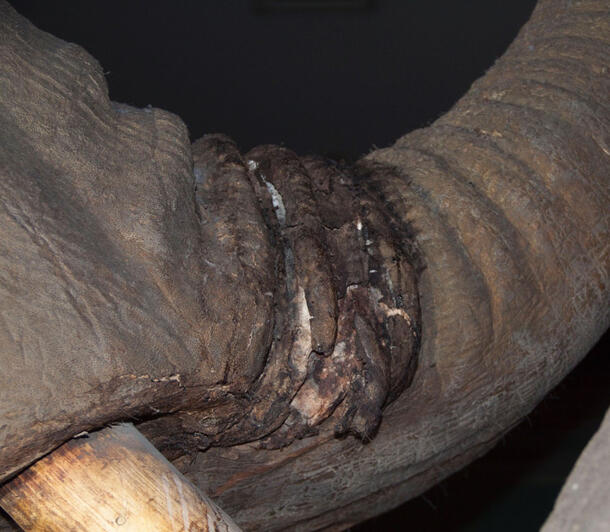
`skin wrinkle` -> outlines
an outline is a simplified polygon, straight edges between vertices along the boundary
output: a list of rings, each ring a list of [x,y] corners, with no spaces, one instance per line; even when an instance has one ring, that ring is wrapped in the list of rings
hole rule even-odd
[[[529,176],[528,182],[532,184],[538,184],[543,187],[545,192],[553,202],[566,205],[565,210],[567,212],[571,212],[569,205],[565,198],[553,192],[548,181],[543,179],[543,174],[532,167],[521,157],[513,154],[517,153],[513,151],[511,159],[525,165]],[[444,121],[439,127],[453,127],[453,125],[448,121]],[[488,135],[485,137],[491,142],[497,145],[497,141],[492,141]],[[574,224],[571,218],[567,218],[568,223]],[[507,142],[504,138],[503,143]]]
[[[555,198],[559,198],[557,192],[550,194],[555,202]],[[570,202],[565,202],[567,201],[563,198],[559,199],[560,204],[562,201],[568,204],[568,206],[569,206]],[[560,253],[558,259],[563,260],[561,258],[564,254]],[[576,239],[575,244],[580,246],[580,243]],[[585,253],[584,249],[581,249],[581,253]],[[570,224],[574,227],[574,221]],[[588,251],[589,253],[593,252],[594,254],[594,251]],[[565,236],[563,240],[565,240],[565,239],[568,235]],[[584,223],[586,223],[586,220],[583,220]],[[559,228],[563,227],[560,224]],[[573,204],[573,199],[572,202]],[[581,201],[583,200],[578,200]]]
[[[481,218],[487,218],[487,225],[497,227],[494,240],[502,242],[504,251],[503,256],[514,262],[514,276],[524,277],[528,280],[535,276],[526,258],[525,250],[526,244],[520,233],[507,217],[505,213],[488,195],[484,195],[473,182],[474,176],[468,178],[457,169],[456,164],[444,155],[439,155],[435,152],[429,152],[420,148],[409,147],[409,149],[417,151],[434,159],[447,176],[451,176],[461,183],[464,190],[462,197],[467,198],[474,192],[477,206],[481,208]],[[481,276],[486,280],[488,276],[484,270],[488,270],[494,266],[481,264],[481,258],[476,259],[473,255],[471,260],[479,265]],[[501,287],[488,285],[490,294]],[[494,321],[497,321],[500,311],[496,309]],[[464,235],[458,237],[463,241]]]
[[[401,186],[405,180],[409,181],[408,185],[409,190],[413,191],[421,201],[420,206],[426,202],[429,212],[433,213],[438,221],[442,221],[443,225],[443,233],[453,235],[452,241],[455,249],[462,256],[464,264],[468,264],[471,269],[473,268],[468,252],[459,238],[453,227],[449,223],[446,216],[439,208],[439,204],[433,200],[432,194],[421,185],[415,182],[414,178],[409,176],[400,180]],[[484,282],[484,278],[480,270],[473,270],[473,279]],[[402,212],[407,213],[409,209],[405,206],[401,209],[393,206],[393,212]],[[386,202],[390,201],[386,194]]]
[[[331,400],[327,407],[318,411],[313,422],[311,417],[307,422],[308,415],[302,418],[304,412],[312,408],[317,409],[327,400],[322,398],[319,406],[313,406],[318,400],[316,396],[318,392],[308,395],[309,399],[299,407],[300,402],[291,400],[301,392],[305,393],[305,384],[309,378],[310,365],[317,355],[314,354],[311,347],[306,347],[305,344],[314,346],[308,338],[303,345],[303,339],[291,341],[290,354],[286,360],[291,370],[279,383],[274,375],[283,367],[279,363],[281,359],[277,359],[273,353],[279,353],[283,349],[280,342],[271,343],[271,353],[268,357],[265,371],[257,380],[256,388],[252,389],[252,397],[250,402],[253,406],[253,412],[244,411],[240,415],[241,421],[234,420],[215,436],[207,433],[221,443],[227,443],[237,436],[243,440],[247,438],[254,440],[266,435],[267,439],[261,443],[265,446],[277,447],[285,445],[295,437],[301,437],[307,434],[307,428],[312,422],[316,425],[335,412],[336,400]],[[296,332],[310,330],[310,323],[314,323],[316,318],[309,307],[309,299],[305,297],[306,293],[303,286],[303,272],[315,271],[316,265],[310,270],[295,270],[293,279],[286,277],[290,281],[286,286],[286,296],[289,301],[296,296],[294,308],[297,313],[289,321],[285,321],[278,338],[286,337],[285,327],[289,327],[288,331],[296,326]],[[300,223],[300,219],[293,216],[290,205],[284,205],[286,216],[291,215],[297,223],[292,224],[291,228],[282,224],[282,216],[280,216],[278,230],[282,233],[278,236],[285,241],[284,251],[286,267],[289,271],[292,260],[290,256],[296,253],[295,260],[301,265],[304,259],[297,259],[303,251],[307,253],[310,248],[306,247],[301,251],[294,243],[299,242],[301,231],[305,231],[310,235],[322,229],[315,229],[312,223],[315,218],[308,218],[310,211],[308,207],[303,211],[298,202],[294,204],[300,212],[305,213],[305,224]],[[218,136],[211,136],[198,145],[197,151],[205,145],[206,153],[221,153],[220,158],[224,157],[222,150],[234,150],[233,145],[226,138]],[[263,173],[261,180],[268,198],[273,199],[273,189],[265,183],[271,184],[274,188],[275,170],[263,172],[260,163],[249,162],[248,166],[251,172],[259,172]],[[188,421],[182,420],[188,424],[183,426],[183,430],[201,430],[205,433],[205,429],[196,429],[198,423],[197,419],[198,413],[191,412]],[[368,414],[358,422],[370,426],[367,431],[376,426],[380,414],[372,410],[373,419],[366,421]],[[403,320],[410,327],[416,327],[417,307],[411,309],[414,314],[412,324]],[[295,175],[299,175],[298,179],[306,179],[305,168],[301,167]],[[148,421],[143,429],[154,433],[157,429]],[[277,152],[281,158],[294,157],[285,150]],[[311,195],[310,185],[302,184],[300,189]],[[340,423],[344,430],[349,430],[348,417]],[[354,416],[355,410],[349,408],[341,415]],[[348,404],[359,404],[364,398],[351,399]],[[232,151],[231,160],[239,160],[239,153]],[[417,332],[409,333],[412,338],[409,343],[413,342],[417,337]],[[300,308],[307,308],[306,316],[298,317],[303,313],[298,310]],[[385,312],[381,312],[385,320],[394,317]],[[312,382],[307,389],[312,391],[318,388]],[[345,400],[345,392],[339,392],[339,400]],[[256,412],[265,412],[265,418],[261,420]],[[214,146],[222,145],[226,147],[219,152]],[[328,282],[329,277],[320,277],[321,282]],[[366,388],[359,384],[358,389],[365,393]],[[247,155],[247,161],[252,161],[253,153]],[[289,411],[285,411],[286,407],[292,409],[293,414],[289,415]],[[394,356],[400,357],[406,354],[398,352]],[[281,197],[281,190],[276,188],[278,197]],[[208,157],[200,151],[198,157]],[[377,390],[376,385],[371,384],[371,390]],[[366,378],[374,378],[374,371]],[[386,392],[381,392],[382,403]],[[402,387],[408,383],[409,378],[402,383]],[[280,206],[280,202],[276,201],[276,209]],[[318,241],[325,241],[324,237],[319,237]],[[165,448],[163,442],[155,442]],[[325,171],[323,165],[317,170]],[[324,227],[320,222],[316,221],[319,227]],[[209,176],[204,183],[209,184]],[[271,389],[275,390],[272,394],[268,394]],[[265,206],[265,201],[261,201],[261,205]],[[267,424],[273,419],[272,425]],[[393,334],[399,334],[396,329]],[[366,400],[363,405],[366,410]],[[172,445],[166,441],[165,445]],[[277,412],[273,415],[268,415],[273,412]],[[270,155],[274,153],[272,148]],[[375,394],[379,393],[381,389],[379,389]],[[294,305],[289,302],[290,307]],[[315,283],[320,282],[316,279]],[[403,375],[399,372],[398,376]],[[396,395],[396,389],[393,394]],[[259,399],[255,399],[258,395]]]
[[[542,280],[542,272],[535,271],[526,259],[526,253],[529,247],[527,240],[528,233],[531,232],[531,226],[525,229],[526,225],[521,221],[521,217],[517,217],[512,222],[508,220],[512,228],[518,236],[519,244],[518,248],[522,262],[529,273],[525,276],[529,279],[533,279],[536,284],[537,292],[544,296]],[[460,135],[470,137],[469,140],[475,141],[486,140],[488,145],[486,148],[491,148],[504,158],[505,154],[493,142],[492,137],[485,135],[475,135],[472,131],[454,127],[448,124],[436,127],[438,139],[440,142],[444,137],[442,130],[446,128],[450,130],[449,136]],[[500,205],[498,201],[506,202],[504,197],[495,198],[495,194],[489,190],[486,182],[475,172],[468,175],[468,181],[476,181],[481,188],[485,188],[486,197],[496,205],[497,210],[505,217],[508,215],[507,208]],[[463,172],[470,169],[465,168],[459,157],[453,157],[450,152],[446,157],[452,157],[451,162],[454,167],[457,166]],[[536,202],[542,202],[547,200],[540,194],[536,194]],[[535,209],[531,209],[531,213],[536,213],[545,209],[539,207]],[[505,160],[503,160],[501,170],[499,170],[506,174]],[[489,166],[496,163],[491,156],[489,158]],[[534,180],[523,182],[523,186],[529,186]],[[483,153],[477,152],[477,157],[485,157],[485,153],[482,149]],[[520,175],[513,172],[510,174],[520,180]],[[532,195],[528,189],[527,199],[532,199]],[[515,222],[519,222],[523,227],[516,227]]]
[[[516,172],[511,172],[511,178],[514,177],[521,182],[522,187],[527,187],[527,197],[532,199],[532,195],[535,191],[536,196],[535,201],[540,205],[535,209],[531,209],[532,212],[549,213],[545,216],[552,216],[554,211],[550,208],[552,204],[557,210],[559,204],[560,210],[565,213],[569,212],[567,204],[562,198],[552,194],[545,182],[541,179],[536,178],[537,174],[522,158],[511,156],[509,161],[515,163],[525,171],[525,175],[529,176],[528,180],[524,181],[520,174]],[[506,161],[506,152],[488,135],[480,135],[476,134],[476,139],[484,140],[491,148],[502,156],[503,160],[502,172],[506,171],[504,165]],[[473,130],[458,128],[452,124],[448,123],[434,127],[442,134],[443,128],[449,128],[455,134],[462,134],[475,135]],[[562,220],[558,217],[554,219],[557,226],[561,223],[568,225],[574,226],[575,223],[572,217],[565,216]],[[561,260],[561,255],[554,245],[553,247],[555,261]],[[527,235],[522,232],[523,238]]]

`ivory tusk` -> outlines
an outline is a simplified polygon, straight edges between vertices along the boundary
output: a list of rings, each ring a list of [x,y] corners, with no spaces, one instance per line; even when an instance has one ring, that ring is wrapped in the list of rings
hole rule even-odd
[[[228,516],[192,484],[131,424],[120,424],[92,433],[87,437],[72,439],[42,459],[0,488],[0,505],[25,531],[176,531],[216,531],[231,532],[240,530]]]

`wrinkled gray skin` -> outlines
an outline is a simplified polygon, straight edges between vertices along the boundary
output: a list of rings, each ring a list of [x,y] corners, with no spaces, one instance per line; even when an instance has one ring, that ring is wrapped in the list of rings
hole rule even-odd
[[[191,145],[181,119],[158,109],[140,110],[110,102],[100,66],[81,49],[37,30],[4,3],[0,3],[0,397],[0,483],[81,430],[93,430],[115,420],[136,419],[150,438],[246,529],[340,529],[403,502],[483,453],[527,413],[582,358],[608,326],[610,304],[608,276],[609,8],[604,0],[543,0],[507,52],[452,110],[428,128],[411,133],[340,172],[268,147],[244,157],[220,136]],[[336,204],[322,199],[329,187],[340,191]],[[381,277],[368,276],[370,260],[380,265]],[[285,221],[273,195],[273,186],[282,197]],[[363,229],[376,236],[358,244]],[[360,437],[335,438],[344,431]]]

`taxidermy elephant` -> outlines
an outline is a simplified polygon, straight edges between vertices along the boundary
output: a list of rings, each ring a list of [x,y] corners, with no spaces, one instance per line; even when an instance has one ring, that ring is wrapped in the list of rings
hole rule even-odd
[[[36,29],[4,2],[0,2],[0,482],[8,486],[29,466],[83,431],[93,432],[112,423],[130,421],[183,473],[246,529],[342,529],[411,498],[487,451],[579,362],[609,324],[609,71],[610,9],[606,0],[542,0],[506,54],[443,117],[346,167],[316,157],[300,158],[286,148],[261,146],[244,155],[223,135],[210,135],[191,144],[181,119],[160,109],[138,109],[110,101],[101,66],[82,49]]]

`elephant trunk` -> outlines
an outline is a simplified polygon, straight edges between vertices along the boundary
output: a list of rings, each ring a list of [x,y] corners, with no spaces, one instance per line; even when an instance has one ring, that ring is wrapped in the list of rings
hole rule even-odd
[[[563,2],[543,0],[508,51],[448,113],[429,127],[403,136],[390,148],[373,151],[359,162],[360,183],[411,241],[421,262],[418,283],[421,308],[422,340],[417,371],[410,387],[386,411],[377,437],[364,449],[350,441],[324,441],[306,446],[307,458],[284,467],[271,454],[261,459],[270,470],[266,477],[271,485],[281,485],[282,506],[300,505],[300,522],[312,527],[344,527],[391,508],[418,494],[488,450],[519,421],[584,357],[610,323],[608,190],[609,121],[607,98],[609,91],[607,6],[603,1]],[[200,480],[238,519],[246,515],[251,526],[284,528],[295,521],[288,510],[272,523],[255,510],[256,496],[248,508],[239,508],[236,498],[255,491],[247,475],[236,484],[218,468],[213,481]],[[304,502],[298,486],[305,477],[316,483],[316,492]],[[198,467],[206,467],[227,454],[220,450],[209,450]],[[245,449],[232,451],[246,460],[254,454]],[[327,466],[327,456],[339,457]]]
[[[138,109],[110,102],[101,68],[84,51],[37,30],[0,0],[0,227],[0,311],[0,363],[10,371],[0,372],[0,481],[4,481],[78,433],[129,417],[197,484],[237,520],[252,529],[346,527],[416,495],[487,450],[516,423],[584,356],[609,323],[608,250],[608,6],[604,0],[542,0],[511,48],[446,116],[345,169],[277,147],[259,147],[243,157],[225,137],[208,136],[190,149],[186,129],[177,117],[156,109]],[[334,437],[350,432],[360,439]]]

